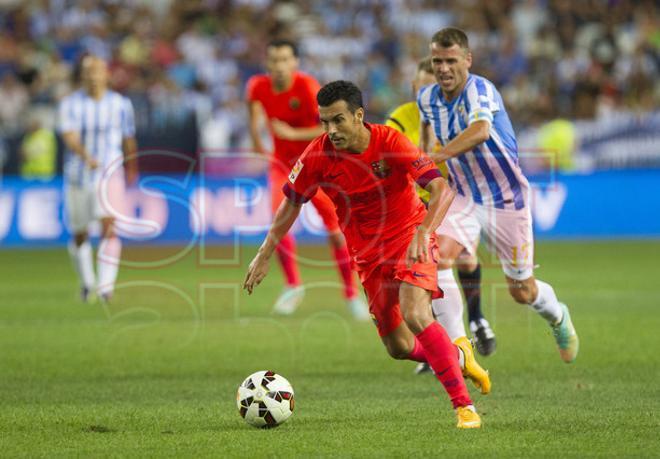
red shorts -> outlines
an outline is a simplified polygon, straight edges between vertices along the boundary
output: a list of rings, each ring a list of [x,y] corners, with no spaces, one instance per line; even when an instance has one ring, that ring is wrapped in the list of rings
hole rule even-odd
[[[328,232],[333,233],[341,230],[338,221],[334,204],[328,196],[320,189],[310,201],[321,217]],[[285,196],[281,188],[288,182],[288,175],[290,171],[284,171],[282,167],[271,166],[269,177],[272,211],[274,216]]]
[[[368,278],[361,280],[368,299],[371,316],[375,323],[380,337],[383,337],[391,333],[400,325],[403,319],[401,314],[399,300],[399,288],[402,282],[415,285],[431,292],[434,299],[443,296],[437,285],[437,271],[438,247],[434,235],[432,235],[429,245],[430,260],[424,263],[414,263],[409,269],[406,265],[406,257],[407,245],[400,251],[398,259],[391,263],[385,262],[369,272]]]

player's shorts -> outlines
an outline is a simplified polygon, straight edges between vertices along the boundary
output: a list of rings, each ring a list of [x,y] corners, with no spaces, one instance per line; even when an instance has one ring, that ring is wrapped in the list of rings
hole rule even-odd
[[[476,255],[476,250],[481,236],[489,250],[497,255],[505,275],[516,280],[524,280],[529,278],[533,275],[534,261],[534,253],[532,222],[529,206],[519,210],[511,209],[497,209],[493,207],[476,204],[473,200],[466,196],[456,195],[443,221],[436,231],[439,236],[447,236],[457,241],[472,255]]]
[[[340,231],[340,227],[338,221],[334,204],[328,196],[320,189],[310,201],[317,211],[323,221],[328,232],[333,233]],[[274,215],[285,197],[282,188],[288,181],[288,175],[290,171],[285,171],[283,167],[278,167],[274,165],[270,168],[269,180],[271,195],[271,203],[273,215]]]
[[[376,325],[379,335],[383,337],[391,333],[400,325],[403,320],[400,309],[399,296],[399,289],[402,281],[422,288],[431,292],[435,298],[442,296],[437,284],[437,273],[438,249],[435,237],[432,237],[429,246],[429,260],[424,263],[414,263],[409,269],[406,265],[406,257],[407,245],[399,252],[397,260],[381,263],[374,270],[365,270],[360,273],[368,273],[368,277],[361,279],[368,300],[370,314]]]
[[[123,211],[125,183],[122,174],[114,174],[110,180],[92,183],[85,186],[79,186],[68,183],[64,187],[65,211],[69,230],[75,234],[87,231],[90,224],[101,219],[116,217],[118,215],[123,215]]]

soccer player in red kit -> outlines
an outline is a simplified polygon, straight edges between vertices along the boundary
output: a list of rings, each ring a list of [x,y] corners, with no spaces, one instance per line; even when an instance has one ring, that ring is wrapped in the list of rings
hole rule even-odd
[[[267,46],[267,74],[253,76],[247,83],[247,96],[250,119],[250,134],[256,151],[268,157],[259,134],[259,122],[261,114],[265,113],[273,139],[274,150],[270,160],[269,178],[273,215],[284,198],[282,190],[290,170],[311,140],[323,132],[319,122],[316,95],[321,86],[314,78],[298,71],[297,49],[294,43],[284,40],[275,40]],[[312,203],[322,218],[328,232],[328,237],[344,286],[344,294],[349,309],[355,318],[366,321],[369,317],[366,306],[359,297],[355,285],[346,243],[339,228],[333,204],[322,191],[312,199]],[[296,248],[292,234],[286,234],[280,241],[276,249],[286,280],[286,286],[275,304],[274,312],[287,315],[293,313],[303,298],[304,292],[295,258]]]
[[[361,91],[348,81],[336,81],[323,87],[317,96],[322,125],[326,133],[314,139],[294,166],[283,189],[286,197],[280,206],[268,235],[250,265],[243,286],[250,294],[266,275],[270,258],[276,246],[298,216],[302,203],[312,199],[322,189],[335,204],[340,226],[368,297],[370,310],[385,348],[393,358],[428,362],[449,395],[458,417],[458,428],[476,428],[482,425],[471,400],[462,376],[469,377],[484,394],[490,392],[490,381],[487,373],[477,364],[471,346],[457,346],[452,343],[442,326],[433,319],[431,308],[432,293],[438,294],[436,274],[437,248],[434,231],[442,220],[453,199],[454,194],[431,159],[399,132],[386,126],[365,123]],[[430,192],[428,211],[416,195],[415,182]]]

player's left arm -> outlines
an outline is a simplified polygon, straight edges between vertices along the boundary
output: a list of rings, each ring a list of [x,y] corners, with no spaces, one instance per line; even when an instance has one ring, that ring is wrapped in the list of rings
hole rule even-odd
[[[279,139],[297,141],[309,141],[323,134],[323,129],[320,124],[310,127],[293,127],[284,121],[277,119],[271,119],[271,127],[275,136]]]
[[[477,146],[487,141],[490,137],[490,121],[486,120],[477,120],[471,124],[462,132],[437,152],[431,154],[433,160],[437,163],[441,162],[471,150]]]
[[[454,198],[455,193],[448,184],[447,180],[442,177],[437,177],[431,181],[426,185],[425,190],[429,192],[430,196],[428,204],[427,214],[424,220],[418,227],[418,232],[429,234],[434,233],[444,218]]]
[[[272,131],[276,137],[284,140],[299,141],[310,141],[324,133],[323,129],[319,121],[314,126],[300,127],[294,127],[282,120],[278,119],[271,119],[271,125]],[[301,109],[306,110],[309,115],[313,115],[318,121],[318,110],[316,100],[316,96],[320,88],[320,84],[313,78],[308,76],[303,79],[304,84],[301,95]]]
[[[405,168],[408,175],[421,187],[430,193],[427,213],[423,221],[417,228],[414,236],[407,250],[407,265],[417,262],[425,262],[429,260],[428,246],[431,235],[440,224],[454,198],[454,193],[430,157],[421,150],[402,134],[397,133],[394,137],[393,151],[397,151],[396,163]]]
[[[122,150],[124,158],[125,178],[127,185],[131,186],[136,183],[138,174],[137,142],[135,136],[136,130],[135,125],[133,105],[127,97],[124,102],[123,124],[121,128],[122,130]]]
[[[454,198],[455,193],[443,177],[439,176],[429,182],[424,188],[430,195],[427,209],[427,213],[422,223],[419,225],[407,252],[407,260],[409,265],[416,262],[425,262],[429,260],[428,246],[431,234],[433,234],[444,218]]]

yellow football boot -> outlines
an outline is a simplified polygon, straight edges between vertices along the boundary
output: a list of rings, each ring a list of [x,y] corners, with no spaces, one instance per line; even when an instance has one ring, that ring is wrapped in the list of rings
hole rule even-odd
[[[490,393],[491,389],[491,383],[489,375],[487,371],[483,369],[475,359],[473,347],[467,337],[459,337],[453,343],[462,350],[464,357],[464,367],[462,368],[463,376],[470,379],[478,390],[479,389],[483,395]]]
[[[457,428],[465,429],[476,428],[480,428],[482,424],[481,419],[474,407],[472,405],[468,406],[457,407],[456,412],[458,421],[457,424]]]

